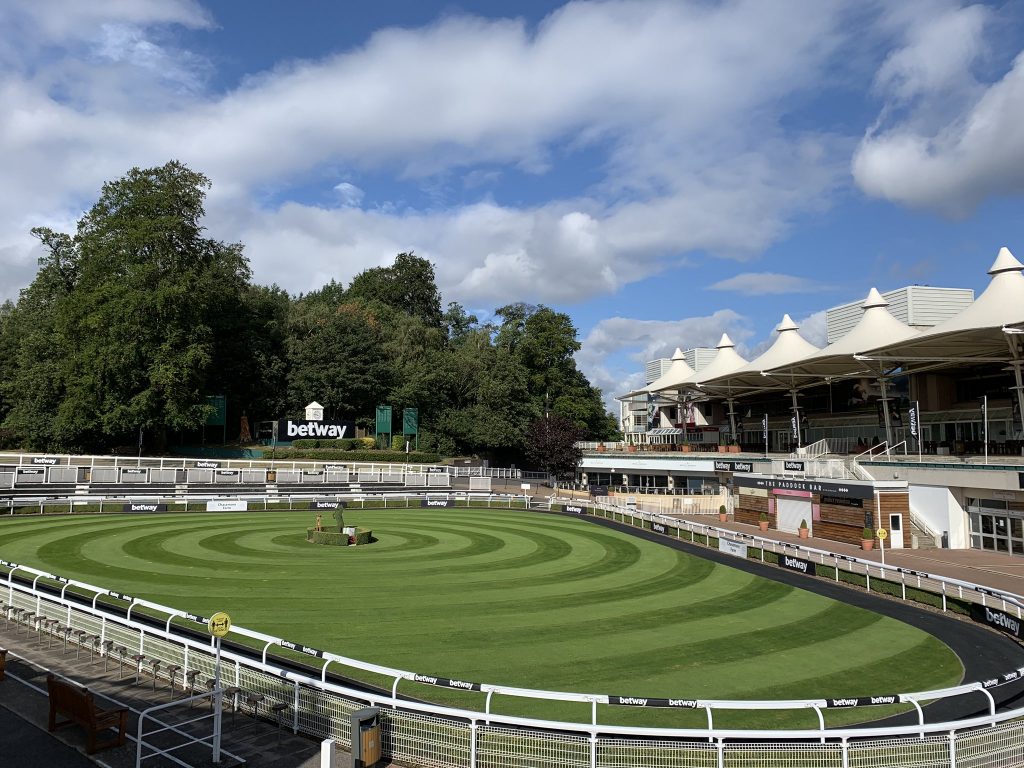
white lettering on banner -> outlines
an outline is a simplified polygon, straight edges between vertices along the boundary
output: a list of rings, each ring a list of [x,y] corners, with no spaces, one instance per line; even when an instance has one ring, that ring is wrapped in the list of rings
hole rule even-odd
[[[984,688],[989,688],[994,687],[999,684],[999,680],[994,678],[992,679],[985,680],[982,684]]]
[[[207,469],[214,469],[219,468],[221,462],[213,461],[196,461],[196,468]]]
[[[212,500],[207,502],[206,511],[247,511],[247,500]]]
[[[987,622],[1007,629],[1014,634],[1019,636],[1021,626],[1020,622],[1001,612],[991,610],[985,606],[985,617]]]
[[[855,707],[858,703],[858,699],[854,698],[852,699],[848,698],[846,699],[832,699],[830,706],[835,707]]]
[[[32,460],[32,464],[37,465],[54,465],[58,462],[56,458],[42,457],[34,457]]]
[[[666,530],[665,526],[659,523],[652,523],[652,529],[656,532],[664,534]]]
[[[447,506],[448,502],[446,501],[427,500],[427,506]]]
[[[345,436],[347,429],[347,425],[341,425],[316,422],[305,424],[297,424],[291,421],[287,421],[286,431],[287,437],[323,437],[341,439]]]
[[[130,506],[131,511],[148,511],[155,512],[158,508],[158,504],[138,504],[132,503]]]
[[[574,505],[565,505],[565,511],[567,512],[581,514],[584,512],[584,508],[582,506]]]
[[[871,696],[870,699],[871,704],[891,704],[897,702],[897,697],[890,695],[888,696]]]
[[[696,708],[697,704],[697,700],[669,699],[667,704],[671,707]]]
[[[807,572],[807,562],[786,556],[784,558],[784,563],[787,567]]]
[[[417,674],[413,676],[414,681],[426,683],[431,684],[436,684],[438,680],[436,677],[432,677]]]
[[[460,688],[469,690],[473,690],[473,683],[461,681],[453,679],[449,681],[449,687]]]
[[[619,697],[619,704],[625,705],[646,706],[648,701],[646,698]]]

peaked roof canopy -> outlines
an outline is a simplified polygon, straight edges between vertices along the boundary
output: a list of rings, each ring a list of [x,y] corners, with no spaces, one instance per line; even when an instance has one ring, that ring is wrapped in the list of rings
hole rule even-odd
[[[694,375],[694,370],[686,363],[683,353],[680,348],[676,348],[667,371],[648,385],[645,391],[654,392],[677,388],[684,381]]]
[[[747,361],[736,352],[733,343],[727,333],[724,333],[716,347],[718,351],[713,359],[699,372],[694,374],[683,382],[683,386],[691,389],[702,383],[728,374],[746,365]]]
[[[1002,247],[988,272],[992,277],[987,288],[973,303],[953,317],[916,336],[903,339],[884,339],[886,343],[867,346],[862,350],[864,359],[905,363],[911,368],[919,367],[913,363],[935,362],[1001,362],[1012,358],[1009,345],[1018,343],[1020,328],[1024,321],[1024,267],[1007,248]]]
[[[897,320],[887,309],[888,303],[873,287],[862,305],[864,312],[857,324],[845,335],[832,344],[804,358],[779,365],[773,369],[768,369],[768,374],[787,377],[792,381],[796,377],[809,377],[817,379],[831,379],[867,373],[878,373],[877,366],[873,366],[855,358],[858,353],[877,346],[881,340],[900,341],[919,335],[918,331]]]
[[[798,331],[799,326],[786,313],[775,330],[778,335],[771,347],[754,360],[730,373],[700,384],[701,389],[711,392],[749,394],[753,392],[784,388],[785,386],[762,374],[762,372],[803,359],[817,352],[818,348],[803,338]]]

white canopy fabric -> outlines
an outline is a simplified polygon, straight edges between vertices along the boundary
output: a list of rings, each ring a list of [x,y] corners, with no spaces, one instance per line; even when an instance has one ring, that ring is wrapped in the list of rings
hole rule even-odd
[[[832,344],[806,357],[767,370],[767,374],[783,377],[804,377],[819,380],[828,380],[869,373],[880,374],[880,367],[854,358],[862,351],[878,346],[880,341],[898,342],[918,336],[919,332],[898,320],[887,310],[888,302],[872,287],[863,305],[864,312],[860,320],[848,333]]]
[[[992,276],[989,286],[973,303],[952,318],[914,337],[903,339],[884,339],[885,345],[876,343],[861,350],[863,359],[899,362],[912,370],[917,362],[1006,362],[1011,358],[1012,337],[1016,332],[1013,326],[1020,326],[1024,321],[1024,267],[1007,248],[1002,247],[988,272]]]
[[[692,375],[681,383],[682,388],[696,388],[696,385],[727,375],[746,365],[747,361],[735,351],[735,346],[728,334],[724,333],[716,347],[718,351],[713,359],[699,372]]]
[[[678,388],[681,383],[694,375],[694,370],[686,363],[683,352],[678,347],[672,356],[670,365],[667,371],[648,385],[645,391],[652,392]]]
[[[700,384],[700,389],[714,393],[749,394],[753,392],[788,388],[788,386],[761,373],[805,358],[818,352],[818,348],[802,337],[798,331],[799,327],[786,313],[775,330],[779,334],[771,347],[752,361],[732,372],[704,382]]]

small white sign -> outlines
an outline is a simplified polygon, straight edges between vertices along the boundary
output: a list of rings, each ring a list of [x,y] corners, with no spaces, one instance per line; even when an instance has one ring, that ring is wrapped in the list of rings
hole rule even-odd
[[[228,499],[230,500],[212,500],[208,501],[206,507],[207,511],[247,511],[247,500]]]
[[[524,490],[528,490],[531,488],[531,484],[527,483],[523,483],[522,485],[521,483],[521,489]]]

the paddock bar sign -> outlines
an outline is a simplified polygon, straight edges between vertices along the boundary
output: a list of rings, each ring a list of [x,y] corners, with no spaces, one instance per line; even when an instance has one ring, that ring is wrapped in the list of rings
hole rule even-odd
[[[448,678],[417,674],[410,676],[413,681],[430,685],[465,690],[482,691],[481,683],[471,682]]]
[[[583,514],[586,512],[586,508],[581,505],[573,504],[562,504],[562,510],[563,512],[579,514]]]
[[[455,503],[454,500],[446,499],[421,499],[420,506],[424,508],[433,507],[454,507]]]
[[[350,421],[342,422],[279,420],[277,434],[279,440],[288,441],[296,439],[311,438],[340,439],[355,436],[355,423]]]
[[[714,463],[714,471],[719,472],[749,473],[753,472],[753,463],[748,461],[724,461],[716,460]]]
[[[864,499],[873,499],[874,491],[872,485],[843,484],[806,480],[765,477],[747,477],[739,476],[734,478],[734,486],[761,489],[769,491],[777,490],[792,490],[831,495]]]
[[[666,708],[678,708],[695,709],[700,705],[698,700],[682,699],[654,698],[628,697],[620,696],[608,696],[609,704],[622,706],[643,707]]]
[[[972,604],[970,613],[973,620],[994,627],[1019,639],[1023,637],[1022,628],[1024,620],[1014,615],[979,604]]]
[[[346,502],[336,499],[318,499],[310,502],[309,509],[314,510],[318,510],[331,509],[329,510],[344,509],[346,506]]]
[[[124,504],[122,508],[122,512],[165,512],[168,508],[167,504],[155,503],[136,502]]]
[[[247,511],[247,500],[227,499],[229,500],[211,500],[206,503],[206,511]]]
[[[779,564],[786,568],[798,571],[806,575],[816,575],[815,564],[811,561],[782,554],[779,558]]]

